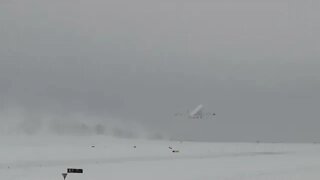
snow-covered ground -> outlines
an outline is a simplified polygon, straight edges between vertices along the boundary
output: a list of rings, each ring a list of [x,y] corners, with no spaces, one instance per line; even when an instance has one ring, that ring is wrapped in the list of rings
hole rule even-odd
[[[110,138],[103,136],[61,137],[10,137],[0,137],[0,180],[63,180],[61,173],[65,173],[67,168],[80,168],[84,169],[84,174],[68,174],[66,180],[124,180],[128,179],[137,180],[162,180],[166,179],[181,180],[191,179],[196,180],[237,180],[246,179],[259,180],[263,179],[282,180],[314,180],[320,179],[320,144],[290,144],[238,143],[214,143],[192,142],[159,141],[155,140],[119,139]],[[174,154],[171,149],[180,151]]]

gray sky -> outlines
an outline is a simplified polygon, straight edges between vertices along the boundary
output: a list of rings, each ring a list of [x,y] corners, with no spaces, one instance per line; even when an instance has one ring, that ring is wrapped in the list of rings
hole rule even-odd
[[[33,134],[49,130],[55,132],[73,131],[82,124],[90,125],[99,122],[112,129],[115,135],[119,131],[134,134],[152,136],[158,134],[169,137],[198,140],[227,141],[286,141],[295,142],[320,140],[319,126],[320,86],[320,34],[319,14],[320,2],[316,0],[200,0],[155,0],[151,1],[111,0],[71,0],[67,1],[31,0],[25,1],[5,0],[0,2],[0,127],[1,134],[14,133],[21,131]],[[193,120],[174,117],[174,113],[183,112],[193,108],[199,104],[203,104],[207,111],[213,111],[218,114],[214,120]]]

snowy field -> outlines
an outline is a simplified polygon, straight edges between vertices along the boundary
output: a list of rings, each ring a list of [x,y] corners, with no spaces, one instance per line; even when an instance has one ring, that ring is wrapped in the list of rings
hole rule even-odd
[[[84,169],[84,174],[68,174],[66,180],[166,180],[239,180],[243,179],[262,180],[268,179],[277,180],[320,180],[320,144],[300,144],[228,143],[177,142],[171,141],[125,139],[115,139],[102,136],[64,137],[1,137],[0,164],[0,180],[63,180],[61,173],[65,173],[67,168],[80,168]],[[174,154],[172,150],[180,151]]]

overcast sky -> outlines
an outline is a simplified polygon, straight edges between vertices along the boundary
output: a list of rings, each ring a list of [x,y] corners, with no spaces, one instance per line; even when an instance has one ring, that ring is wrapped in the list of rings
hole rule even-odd
[[[155,0],[148,1],[116,0],[71,0],[67,1],[39,0],[20,1],[16,0],[1,0],[0,5],[0,126],[1,134],[24,132],[34,134],[49,131],[62,132],[56,129],[67,127],[72,131],[82,123],[89,126],[98,122],[108,127],[115,127],[131,133],[144,134],[186,139],[220,141],[274,141],[307,142],[320,141],[319,127],[320,87],[320,1],[316,0]],[[194,120],[174,117],[175,113],[185,112],[195,107],[202,103],[207,111],[218,114],[214,119]]]

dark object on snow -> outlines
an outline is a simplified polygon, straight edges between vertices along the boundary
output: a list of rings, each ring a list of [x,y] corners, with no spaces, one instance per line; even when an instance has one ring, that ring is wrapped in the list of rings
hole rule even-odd
[[[170,149],[174,149],[170,146],[168,148]]]
[[[138,146],[133,146],[133,148],[136,148]]]
[[[91,148],[95,148],[95,146],[91,146]]]
[[[179,153],[181,151],[177,150],[172,150],[173,153]]]
[[[65,180],[68,174],[66,173],[62,173],[62,175],[64,179]]]

